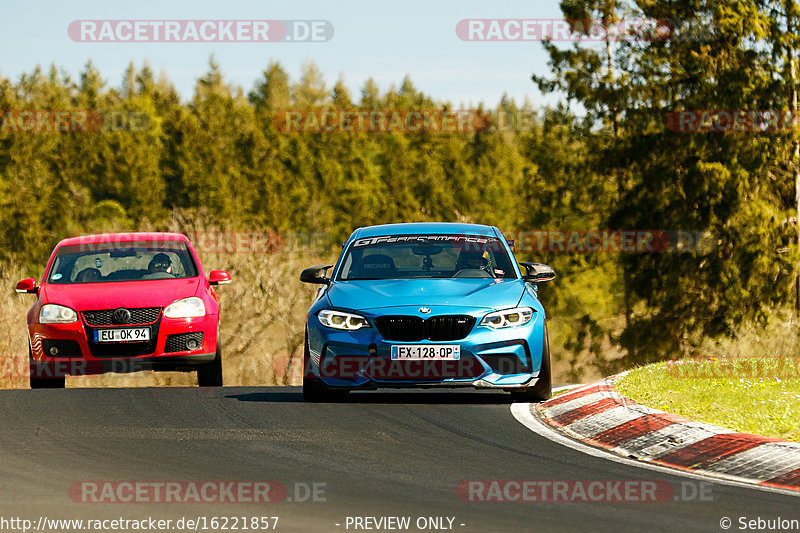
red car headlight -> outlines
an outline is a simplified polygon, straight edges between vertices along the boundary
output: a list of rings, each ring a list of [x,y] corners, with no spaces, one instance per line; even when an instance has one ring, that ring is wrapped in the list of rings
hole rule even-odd
[[[206,311],[204,303],[202,299],[198,297],[188,297],[174,302],[165,308],[164,312],[164,316],[168,318],[188,318],[201,317],[206,315]]]
[[[71,308],[55,304],[44,304],[40,310],[39,317],[39,322],[42,324],[67,323],[75,323],[78,319],[77,313],[73,310]]]

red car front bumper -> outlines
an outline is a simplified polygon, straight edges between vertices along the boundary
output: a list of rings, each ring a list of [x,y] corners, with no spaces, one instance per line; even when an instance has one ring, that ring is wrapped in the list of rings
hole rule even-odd
[[[112,324],[107,319],[109,311],[80,312],[78,321],[67,324],[29,324],[32,366],[30,374],[34,377],[57,377],[67,375],[89,375],[110,372],[124,373],[148,369],[177,370],[190,369],[214,359],[217,351],[218,315],[208,315],[196,318],[174,319],[164,317],[162,309],[152,308],[149,316],[143,323]],[[142,342],[96,342],[95,331],[119,328],[149,328],[151,340]]]

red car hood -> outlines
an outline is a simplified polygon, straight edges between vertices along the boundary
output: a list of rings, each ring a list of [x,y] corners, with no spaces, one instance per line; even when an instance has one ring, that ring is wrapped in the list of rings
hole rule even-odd
[[[63,285],[53,284],[45,284],[42,291],[42,302],[64,305],[78,311],[109,309],[115,309],[121,307],[133,308],[146,307],[165,307],[176,300],[196,295],[200,278],[188,278],[190,279],[114,282]]]

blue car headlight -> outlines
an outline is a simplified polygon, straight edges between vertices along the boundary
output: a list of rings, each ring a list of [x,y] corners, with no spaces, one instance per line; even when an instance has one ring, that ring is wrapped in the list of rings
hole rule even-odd
[[[332,310],[321,310],[318,315],[318,319],[324,326],[336,329],[354,331],[366,327],[370,327],[369,321],[362,316],[355,314]]]
[[[532,318],[534,311],[528,307],[520,307],[491,313],[485,316],[479,325],[489,327],[493,329],[497,329],[520,326],[529,322]]]

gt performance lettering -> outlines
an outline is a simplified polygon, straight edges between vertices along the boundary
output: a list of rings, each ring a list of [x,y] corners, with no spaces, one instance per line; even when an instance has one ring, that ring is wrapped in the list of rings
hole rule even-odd
[[[497,239],[493,237],[467,236],[441,235],[399,235],[397,236],[383,236],[358,239],[354,241],[353,247],[369,246],[384,243],[388,244],[401,243],[427,243],[444,242],[478,244],[498,243]]]

